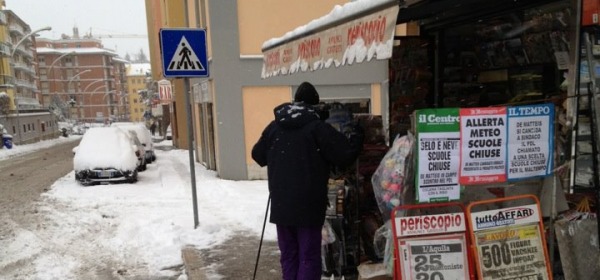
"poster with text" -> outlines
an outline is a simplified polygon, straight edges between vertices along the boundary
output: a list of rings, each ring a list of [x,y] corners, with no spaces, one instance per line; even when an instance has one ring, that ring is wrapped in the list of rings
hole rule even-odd
[[[416,114],[417,122],[417,143],[418,153],[417,157],[418,165],[416,180],[417,196],[417,202],[435,202],[455,200],[460,199],[460,186],[458,180],[458,172],[460,160],[460,153],[459,112],[459,108],[444,108],[440,109],[430,109],[418,110]]]
[[[469,271],[466,245],[464,234],[455,234],[446,236],[424,237],[399,240],[402,279],[431,279],[460,280],[469,279]]]
[[[550,175],[552,172],[553,161],[552,154],[553,146],[552,136],[554,132],[554,104],[540,104],[535,105],[508,107],[508,114],[508,168],[507,175],[509,180],[520,179]]]
[[[468,185],[506,182],[506,158],[507,120],[506,107],[488,107],[484,108],[460,108],[460,119],[461,157],[459,172],[459,181],[461,185]]]
[[[483,280],[503,280],[526,279],[544,280],[548,279],[547,260],[545,254],[538,224],[528,225],[508,226],[501,229],[488,230],[484,230],[476,232],[475,242],[477,249],[477,259],[479,263],[479,269]]]

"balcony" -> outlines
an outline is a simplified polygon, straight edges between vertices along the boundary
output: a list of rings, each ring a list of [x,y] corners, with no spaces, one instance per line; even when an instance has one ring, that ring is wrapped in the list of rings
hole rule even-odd
[[[0,88],[12,88],[13,86],[13,82],[14,78],[12,76],[6,75],[0,75]]]
[[[18,87],[24,87],[33,90],[37,90],[37,86],[31,82],[27,80],[21,79],[14,79],[15,83],[14,84]]]
[[[24,31],[23,27],[17,24],[11,23],[9,26],[9,30],[11,33],[15,33],[22,36],[23,35],[25,35],[25,31]]]
[[[5,13],[1,11],[0,12],[0,25],[7,25],[8,21],[7,23],[7,17]]]
[[[12,65],[14,69],[15,67],[15,70],[23,70],[26,66],[26,65],[22,63],[16,62],[12,61],[14,62],[11,62],[11,67]]]
[[[31,59],[33,58],[33,53],[32,51],[21,44],[16,50],[15,53],[17,53],[21,54],[21,55]]]
[[[42,105],[40,103],[37,99],[33,98],[23,97],[17,97],[17,103],[20,111],[32,110],[36,110],[43,109]]]
[[[5,43],[0,43],[0,55],[8,57],[11,55],[11,49],[9,45]]]

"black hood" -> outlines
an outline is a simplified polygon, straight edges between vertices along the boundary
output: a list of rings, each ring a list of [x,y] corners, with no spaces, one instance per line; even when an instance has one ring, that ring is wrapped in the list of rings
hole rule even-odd
[[[302,102],[297,102],[293,103],[285,103],[278,106],[274,109],[275,118],[275,122],[283,128],[297,128],[302,127],[308,123],[318,119],[319,121],[319,117],[316,113],[313,107]]]

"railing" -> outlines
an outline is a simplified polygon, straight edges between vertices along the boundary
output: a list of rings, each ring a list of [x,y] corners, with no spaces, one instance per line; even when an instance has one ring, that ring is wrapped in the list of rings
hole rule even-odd
[[[4,56],[10,56],[11,54],[11,49],[9,45],[5,43],[0,43],[0,54],[2,54]]]
[[[0,24],[3,25],[7,25],[8,21],[7,23],[7,17],[5,13],[1,11],[0,12]]]
[[[14,68],[23,71],[25,71],[31,74],[35,74],[35,70],[34,70],[33,66],[28,65],[24,63],[12,62]]]
[[[33,51],[32,51],[24,46],[22,45],[17,48],[17,52],[18,52],[25,56],[29,58],[33,58]]]
[[[7,75],[0,75],[0,86],[7,86],[12,87],[13,81],[15,79],[11,76]]]
[[[31,82],[27,80],[20,79],[16,79],[15,78],[14,83],[16,86],[25,87],[32,89],[37,90],[37,86]]]
[[[24,30],[22,26],[13,23],[9,25],[9,31],[12,32],[16,32],[21,34],[19,35],[24,35]]]
[[[39,108],[22,108],[19,110],[19,114],[32,113],[36,113],[49,112],[49,110],[50,109],[41,107]],[[9,114],[17,114],[17,111],[15,110],[9,110]]]

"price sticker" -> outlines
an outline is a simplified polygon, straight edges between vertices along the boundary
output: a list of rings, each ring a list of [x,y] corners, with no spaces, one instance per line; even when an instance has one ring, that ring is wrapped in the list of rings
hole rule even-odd
[[[463,234],[453,234],[451,235],[428,237],[420,237],[400,240],[399,246],[401,251],[402,279],[431,280],[460,280],[469,279],[465,239]]]

